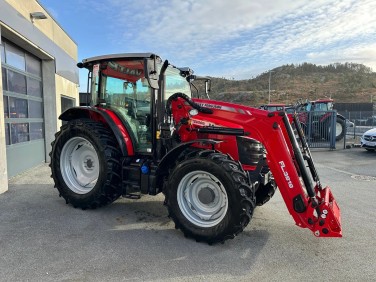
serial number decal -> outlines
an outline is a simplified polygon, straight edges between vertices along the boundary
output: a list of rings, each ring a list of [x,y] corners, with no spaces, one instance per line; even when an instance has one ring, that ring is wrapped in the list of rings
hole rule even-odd
[[[288,173],[285,168],[285,163],[282,161],[280,161],[279,164],[280,166],[286,181],[289,187],[290,188],[294,188],[293,184],[292,183],[291,179]]]

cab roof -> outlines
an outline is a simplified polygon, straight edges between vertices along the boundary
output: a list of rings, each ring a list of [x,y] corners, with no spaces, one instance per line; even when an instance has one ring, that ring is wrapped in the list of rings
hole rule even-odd
[[[138,58],[142,59],[143,58],[155,58],[155,57],[159,58],[161,57],[153,53],[120,53],[118,54],[109,54],[98,56],[92,57],[85,59],[82,60],[82,63],[77,64],[83,66],[91,65],[93,63],[104,60],[113,59],[124,59],[131,58],[133,59]]]

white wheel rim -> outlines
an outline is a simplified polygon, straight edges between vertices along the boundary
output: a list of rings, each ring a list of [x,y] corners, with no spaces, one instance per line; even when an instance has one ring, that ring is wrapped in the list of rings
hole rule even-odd
[[[85,194],[91,191],[96,184],[99,176],[99,159],[96,150],[90,142],[84,138],[80,137],[73,137],[65,143],[61,151],[60,162],[61,173],[66,185],[74,192],[78,194]]]
[[[338,137],[342,132],[342,125],[340,123],[336,123],[336,137]]]
[[[219,179],[210,173],[203,171],[193,171],[184,176],[178,185],[177,196],[178,204],[183,215],[192,223],[198,226],[207,228],[212,227],[220,223],[227,213],[228,207],[228,197],[224,186]]]

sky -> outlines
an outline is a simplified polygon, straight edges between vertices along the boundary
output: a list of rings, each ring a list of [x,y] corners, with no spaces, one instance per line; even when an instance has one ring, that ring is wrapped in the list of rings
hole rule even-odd
[[[78,60],[94,56],[116,53],[139,52],[154,52],[177,67],[190,67],[197,75],[238,79],[249,79],[276,67],[287,64],[299,64],[305,62],[321,65],[349,62],[363,64],[376,70],[376,1],[371,0],[196,0],[65,0],[38,0],[42,5],[78,45]],[[80,72],[80,89],[86,88],[86,74]]]

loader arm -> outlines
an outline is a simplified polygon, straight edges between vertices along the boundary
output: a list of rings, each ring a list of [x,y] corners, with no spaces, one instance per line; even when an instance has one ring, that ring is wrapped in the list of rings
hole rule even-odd
[[[285,112],[270,112],[254,108],[217,101],[192,99],[203,108],[210,108],[212,112],[199,112],[193,116],[189,115],[190,104],[178,97],[172,104],[172,110],[175,122],[180,124],[179,129],[179,135],[183,137],[183,141],[188,141],[197,138],[205,138],[220,139],[224,136],[223,128],[239,129],[243,129],[244,137],[254,139],[262,143],[267,151],[266,160],[287,207],[295,222],[299,227],[308,228],[318,237],[342,237],[341,220],[340,210],[329,187],[322,187],[313,162],[312,157],[306,144],[300,128],[298,119],[287,116]],[[291,124],[295,126],[300,136],[301,145],[298,142]],[[205,132],[205,136],[200,136],[200,131]],[[211,130],[201,130],[205,128]]]

